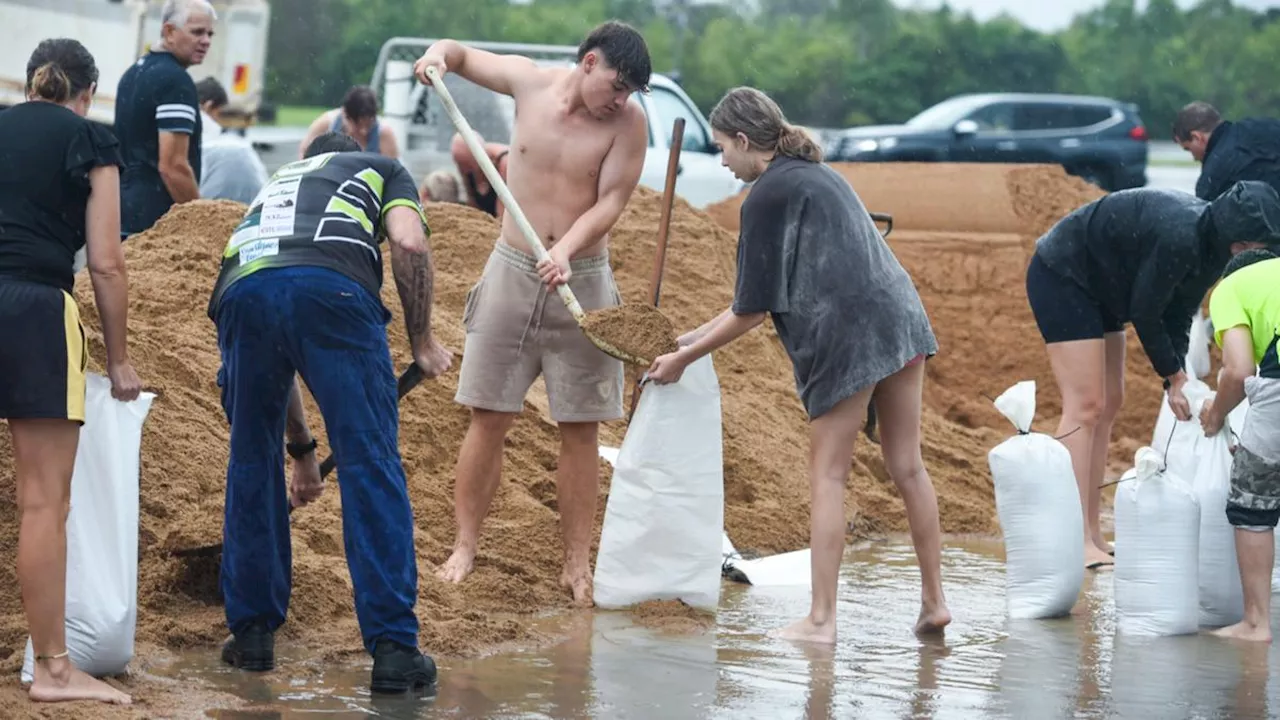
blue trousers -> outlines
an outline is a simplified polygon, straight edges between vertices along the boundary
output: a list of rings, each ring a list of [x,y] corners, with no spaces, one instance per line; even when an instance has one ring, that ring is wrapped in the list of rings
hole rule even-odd
[[[353,584],[356,612],[367,651],[382,637],[416,649],[418,624],[414,611],[418,582],[413,539],[413,519],[398,447],[398,409],[396,383],[385,330],[391,315],[376,296],[342,274],[322,268],[294,267],[261,270],[236,282],[224,296],[215,316],[221,360],[218,381],[231,435],[227,475],[221,585],[229,629],[237,634],[257,620],[273,630],[285,622],[291,589],[291,544],[283,450],[287,402],[295,372],[299,373],[319,405],[336,462],[346,557]]]

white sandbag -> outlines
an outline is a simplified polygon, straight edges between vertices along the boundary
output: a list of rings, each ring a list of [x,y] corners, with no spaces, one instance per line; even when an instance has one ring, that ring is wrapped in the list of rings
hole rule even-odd
[[[136,624],[140,449],[143,427],[155,395],[144,392],[133,402],[123,403],[112,398],[109,378],[91,373],[86,378],[85,422],[81,429],[71,484],[70,510],[66,525],[67,552],[65,621],[66,647],[74,664],[87,673],[100,677],[124,672],[133,655]],[[22,682],[32,682],[33,648],[28,637],[21,675]]]
[[[1228,422],[1221,432],[1199,444],[1197,469],[1194,476],[1193,485],[1200,507],[1200,530],[1198,554],[1199,624],[1205,627],[1223,627],[1237,623],[1243,618],[1244,602],[1235,545],[1235,530],[1227,520],[1226,505],[1229,492],[1232,457],[1230,447],[1230,426]],[[1197,426],[1200,407],[1196,407]]]
[[[1272,583],[1272,594],[1280,594],[1280,531],[1273,531],[1275,538],[1275,566],[1273,570]]]
[[[1198,419],[1194,417],[1189,421],[1178,422],[1169,404],[1167,391],[1162,396],[1161,403],[1150,447],[1158,452],[1163,453],[1175,434],[1190,436],[1200,430],[1197,422],[1193,428],[1188,424]],[[1202,399],[1211,395],[1213,391],[1207,384],[1200,380],[1191,377],[1183,386],[1183,393],[1192,408],[1196,408]],[[1185,476],[1189,478],[1191,470],[1188,470]]]
[[[1202,378],[1208,375],[1211,369],[1210,344],[1212,338],[1209,330],[1208,321],[1201,309],[1193,317],[1189,332],[1188,352],[1185,358],[1185,368],[1189,377]]]
[[[1029,432],[1035,412],[1035,381],[1023,381],[1005,391],[995,402],[997,409],[1013,423],[1018,433],[990,451],[988,457],[994,485],[998,516],[1006,552],[1006,602],[1010,618],[1023,619],[1056,617],[1068,614],[1076,602],[1084,580],[1084,542],[1083,519],[1078,487],[1069,452],[1061,442],[1046,434]]]
[[[1149,448],[1142,448],[1136,453],[1135,467],[1124,474],[1117,490],[1115,500],[1115,549],[1114,592],[1118,633],[1133,635],[1173,635],[1195,633],[1198,629],[1198,566],[1200,508],[1193,489],[1176,475],[1162,470],[1160,454]]]
[[[594,603],[601,608],[619,608],[654,599],[678,599],[692,606],[713,610],[718,606],[721,578],[724,504],[720,390],[710,355],[690,364],[678,383],[667,385],[648,384],[643,391],[616,460],[601,535],[594,576]]]

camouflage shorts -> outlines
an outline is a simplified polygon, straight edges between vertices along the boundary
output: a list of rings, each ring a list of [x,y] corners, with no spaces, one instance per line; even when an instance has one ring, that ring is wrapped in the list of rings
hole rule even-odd
[[[1233,526],[1275,527],[1280,519],[1280,462],[1273,462],[1256,455],[1242,446],[1237,446],[1234,456],[1231,474],[1231,485],[1227,503],[1228,518]]]

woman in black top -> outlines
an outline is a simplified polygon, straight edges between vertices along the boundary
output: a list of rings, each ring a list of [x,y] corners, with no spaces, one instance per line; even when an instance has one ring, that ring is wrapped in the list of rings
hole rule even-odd
[[[35,701],[95,700],[126,705],[130,697],[75,668],[68,657],[65,639],[66,518],[70,500],[70,485],[84,413],[86,349],[77,307],[71,294],[78,251],[85,248],[107,350],[107,370],[115,399],[129,402],[139,396],[140,382],[126,354],[127,279],[119,234],[119,157],[116,141],[106,128],[85,119],[99,77],[92,55],[74,39],[43,40],[28,61],[27,101],[0,114],[0,338],[0,416],[9,420],[21,522],[18,552],[18,577],[35,657],[30,697]]]
[[[1189,377],[1183,369],[1192,318],[1233,254],[1280,241],[1280,196],[1263,182],[1240,182],[1210,203],[1181,192],[1156,188],[1138,188],[1111,193],[1068,214],[1039,239],[1026,273],[1026,290],[1062,399],[1062,415],[1056,433],[1070,452],[1080,495],[1084,526],[1084,559],[1087,570],[1113,565],[1113,549],[1103,535],[1100,522],[1101,494],[1113,426],[1124,401],[1126,325],[1132,324],[1154,371],[1165,380],[1169,406],[1178,420],[1190,421],[1193,409],[1182,390]]]

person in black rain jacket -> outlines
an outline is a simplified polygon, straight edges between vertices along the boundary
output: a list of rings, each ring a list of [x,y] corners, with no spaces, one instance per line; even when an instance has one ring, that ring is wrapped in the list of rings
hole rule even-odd
[[[1191,409],[1181,389],[1188,377],[1181,367],[1188,349],[1191,320],[1231,257],[1241,251],[1280,243],[1280,195],[1266,183],[1243,180],[1211,202],[1172,189],[1138,188],[1112,193],[1071,212],[1039,239],[1026,276],[1028,299],[1048,351],[1051,366],[1062,395],[1062,417],[1057,433],[1070,451],[1079,486],[1085,525],[1085,559],[1088,569],[1111,564],[1113,551],[1103,537],[1099,523],[1099,486],[1103,480],[1111,429],[1123,401],[1125,357],[1125,325],[1131,322],[1154,369],[1164,379],[1171,408],[1180,420],[1190,420]]]
[[[1268,118],[1247,118],[1234,122],[1224,120],[1213,106],[1203,102],[1195,102],[1184,107],[1176,117],[1173,127],[1174,140],[1203,165],[1196,187],[1196,196],[1210,201],[1218,197],[1236,182],[1243,180],[1255,180],[1266,182],[1280,194],[1280,120]]]

